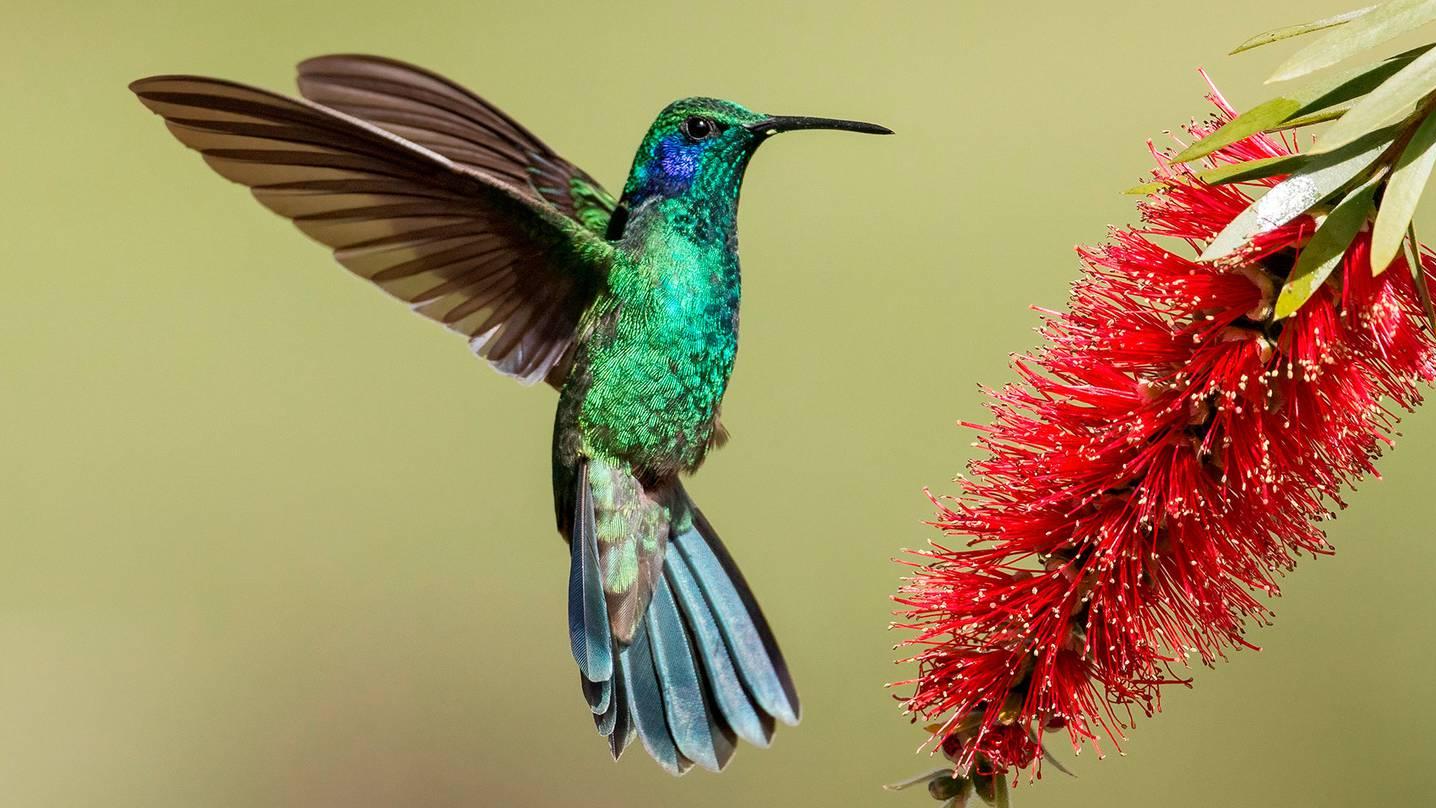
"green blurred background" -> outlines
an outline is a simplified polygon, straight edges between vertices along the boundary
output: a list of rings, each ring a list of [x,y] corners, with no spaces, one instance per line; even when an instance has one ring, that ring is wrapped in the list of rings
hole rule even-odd
[[[983,417],[976,383],[1005,381],[1007,355],[1034,343],[1032,304],[1059,307],[1078,267],[1071,248],[1133,218],[1132,202],[1118,193],[1148,168],[1144,139],[1206,110],[1196,66],[1206,65],[1238,106],[1262,100],[1260,80],[1291,48],[1223,57],[1247,33],[1344,10],[1356,0],[1247,2],[787,4],[783,3],[287,2],[9,3],[0,39],[0,264],[0,424],[0,806],[341,806],[928,805],[925,794],[884,795],[878,785],[931,766],[882,684],[908,672],[893,667],[887,601],[899,573],[888,557],[929,537],[924,485],[943,491],[974,450],[953,421]],[[718,94],[766,111],[879,120],[900,133],[884,141],[830,134],[788,135],[765,147],[749,172],[741,221],[745,272],[744,346],[724,412],[735,439],[691,485],[759,591],[804,694],[805,720],[767,751],[742,750],[726,774],[668,778],[638,750],[612,764],[585,711],[565,638],[565,548],[553,530],[549,486],[550,391],[521,388],[480,365],[459,341],[346,275],[319,248],[203,167],[124,88],[131,78],[194,71],[289,91],[297,59],[339,50],[403,57],[453,76],[499,104],[615,189],[653,112],[678,95]],[[1055,773],[1016,794],[1023,806],[1406,805],[1430,795],[1432,693],[1430,503],[1436,412],[1410,418],[1402,445],[1331,530],[1340,555],[1307,563],[1289,582],[1277,625],[1253,636],[1266,649],[1197,675],[1197,690],[1170,689],[1162,717],[1139,722],[1124,759],[1078,757],[1075,780]]]

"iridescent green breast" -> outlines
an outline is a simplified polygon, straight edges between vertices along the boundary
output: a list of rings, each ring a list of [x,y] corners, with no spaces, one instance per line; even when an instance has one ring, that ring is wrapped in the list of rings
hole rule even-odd
[[[736,353],[740,286],[736,251],[731,239],[694,239],[689,228],[651,228],[633,249],[621,251],[609,275],[609,294],[589,312],[588,328],[574,365],[586,370],[565,389],[564,397],[578,396],[577,417],[586,455],[617,458],[658,477],[698,467],[706,453]]]

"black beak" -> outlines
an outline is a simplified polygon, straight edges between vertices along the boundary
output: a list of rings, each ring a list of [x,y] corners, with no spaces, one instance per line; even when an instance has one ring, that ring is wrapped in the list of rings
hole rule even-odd
[[[764,137],[783,132],[798,130],[836,130],[881,135],[893,134],[892,130],[876,124],[847,120],[811,117],[791,116],[775,116],[746,126],[748,130]]]

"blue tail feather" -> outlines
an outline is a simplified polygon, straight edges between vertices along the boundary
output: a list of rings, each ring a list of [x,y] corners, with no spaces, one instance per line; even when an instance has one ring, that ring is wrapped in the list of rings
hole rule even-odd
[[[600,735],[606,737],[611,737],[615,731],[618,717],[621,712],[626,712],[628,706],[622,702],[621,698],[615,697],[615,686],[618,679],[615,675],[615,679],[601,683],[606,702],[601,710],[591,704],[594,714],[595,725]]]
[[[665,578],[660,580],[647,614],[647,620],[655,667],[662,689],[669,732],[680,752],[697,764],[711,771],[720,771],[732,756],[734,746],[732,733],[713,710],[702,679],[702,667],[694,655],[696,644],[690,640],[690,629],[685,624]]]
[[[773,728],[772,719],[764,721],[752,703],[740,678],[719,627],[698,583],[680,552],[670,554],[666,560],[666,573],[691,628],[694,642],[700,649],[705,671],[714,699],[729,727],[742,739],[760,747],[770,746]]]
[[[770,744],[776,722],[796,723],[799,711],[797,696],[780,651],[746,583],[711,527],[680,487],[671,488],[666,507],[676,535],[669,535],[662,573],[629,645],[615,639],[600,576],[594,499],[591,495],[586,464],[579,467],[570,542],[571,552],[569,619],[574,658],[580,667],[584,694],[599,733],[607,738],[616,760],[635,736],[664,769],[679,776],[696,764],[715,771],[726,767],[740,738],[762,747]]]
[[[694,509],[695,530],[680,534],[672,543],[692,571],[720,627],[734,662],[758,705],[764,712],[790,725],[798,723],[799,703],[783,658],[761,612],[740,573],[701,514]]]
[[[613,704],[614,679],[597,682],[590,681],[581,671],[580,681],[587,701],[592,712],[597,716],[609,712]]]
[[[648,637],[647,621],[643,621],[632,644],[620,651],[619,658],[624,677],[629,686],[630,713],[637,729],[637,733],[648,753],[666,770],[674,774],[683,774],[690,764],[680,753],[668,730],[663,698]]]
[[[569,583],[569,629],[572,653],[585,679],[595,683],[608,681],[613,676],[612,640],[599,570],[594,508],[585,464],[579,468],[571,542],[571,565]]]
[[[631,713],[626,680],[621,662],[615,666],[615,673],[613,681],[613,697],[609,712],[598,721],[600,733],[608,737],[611,755],[615,760],[619,759],[634,736],[636,731]]]

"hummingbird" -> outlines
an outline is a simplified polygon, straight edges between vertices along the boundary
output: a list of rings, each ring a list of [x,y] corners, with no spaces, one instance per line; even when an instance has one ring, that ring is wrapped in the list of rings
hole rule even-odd
[[[136,80],[129,89],[220,176],[248,187],[259,202],[332,250],[340,265],[464,338],[493,368],[526,384],[543,381],[559,391],[551,453],[557,530],[569,546],[568,619],[570,644],[589,712],[616,760],[635,737],[666,771],[723,770],[740,740],[768,747],[777,723],[797,724],[800,702],[779,646],[743,575],[682,483],[727,436],[719,413],[737,350],[740,286],[736,228],[739,193],[747,165],[758,146],[777,133],[813,128],[890,135],[888,128],[856,121],[760,114],[731,101],[694,97],[664,107],[644,136],[618,199],[494,105],[441,75],[399,61],[366,55],[331,55],[298,65],[299,99],[232,82],[191,75],[163,75]]]

